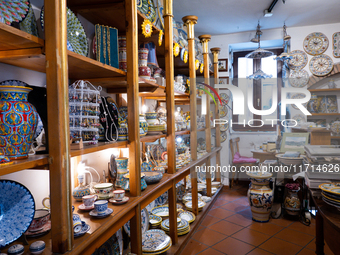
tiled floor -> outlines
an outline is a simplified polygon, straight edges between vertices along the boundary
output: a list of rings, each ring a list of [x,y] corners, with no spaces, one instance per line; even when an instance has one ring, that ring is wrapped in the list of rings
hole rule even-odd
[[[224,254],[233,255],[240,255],[244,254],[253,255],[261,255],[274,254],[291,255],[295,254],[306,255],[315,255],[315,221],[313,218],[310,226],[306,226],[298,221],[289,220],[285,218],[276,219],[272,219],[267,223],[259,223],[252,221],[251,213],[246,196],[247,191],[247,187],[237,186],[230,190],[226,188],[221,192],[208,213],[197,228],[196,231],[180,254],[187,255],[195,254],[206,255],[220,255]],[[333,254],[326,244],[324,250],[326,255],[331,255]]]

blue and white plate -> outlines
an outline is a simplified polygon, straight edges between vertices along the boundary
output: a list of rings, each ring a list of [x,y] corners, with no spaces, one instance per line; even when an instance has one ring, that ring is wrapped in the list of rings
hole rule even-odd
[[[167,191],[164,193],[155,200],[155,207],[160,206],[161,206],[167,203],[168,199],[168,193]]]
[[[157,252],[162,250],[167,247],[170,243],[170,237],[164,233],[158,232],[146,232],[148,233],[144,233],[142,237],[142,251],[145,252]]]
[[[179,217],[183,220],[185,220],[189,222],[189,223],[193,223],[191,222],[195,221],[196,217],[195,216],[192,212],[187,211],[182,211],[184,212],[180,212],[178,215],[178,217]]]
[[[182,200],[186,202],[189,201],[193,200],[192,199],[192,193],[187,193],[187,194],[183,196]],[[203,196],[199,193],[197,194],[199,199],[201,197]]]
[[[177,231],[180,232],[188,228],[189,226],[189,225],[188,221],[181,219],[181,221],[177,223]],[[169,219],[166,219],[166,220],[162,222],[161,227],[163,230],[168,231],[169,231]]]
[[[33,219],[35,212],[35,204],[33,196],[27,188],[18,182],[6,180],[0,180],[0,244],[0,248],[7,245],[12,242],[18,239],[29,227]]]
[[[199,200],[198,203],[198,209],[202,209],[206,204],[205,202]],[[186,208],[191,210],[192,208],[192,201],[187,201],[189,202],[185,203],[185,206]]]
[[[93,210],[89,212],[90,216],[92,216],[98,218],[104,218],[108,216],[113,213],[113,209],[109,208],[102,214],[97,214],[99,213],[95,210]]]
[[[155,201],[152,201],[150,204],[145,207],[150,214],[151,210],[155,207]]]
[[[74,233],[74,237],[76,237],[74,238],[82,236],[90,230],[90,226],[83,221],[82,222],[82,227],[81,231],[77,232],[79,233]]]
[[[162,222],[162,218],[159,216],[153,215],[149,215],[149,221],[151,225],[157,225],[161,223]]]
[[[160,217],[168,217],[169,215],[169,210],[168,205],[164,206],[159,206],[152,209],[151,212],[152,214]]]
[[[141,212],[142,233],[144,234],[148,229],[149,227],[149,214],[145,207]],[[126,233],[130,236],[130,221],[129,221],[125,224],[124,225],[124,229]]]
[[[160,233],[164,233],[166,232],[160,229],[149,229],[151,230],[148,230],[144,233],[149,233],[156,232]]]
[[[197,176],[198,180],[202,183],[206,183],[206,172],[203,172],[203,171],[201,168],[199,172],[197,172]],[[212,182],[215,178],[215,172],[211,172],[211,180]]]

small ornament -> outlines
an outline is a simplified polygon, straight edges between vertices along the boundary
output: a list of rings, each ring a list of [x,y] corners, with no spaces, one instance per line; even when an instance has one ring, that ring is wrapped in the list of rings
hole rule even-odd
[[[142,33],[146,38],[151,36],[152,32],[152,22],[151,24],[150,20],[146,19],[144,19],[142,26]]]
[[[163,37],[163,33],[164,35],[163,30],[160,30],[159,33],[158,43],[160,47],[162,45]]]
[[[180,48],[178,43],[175,43],[173,48],[174,56],[177,57],[178,56],[180,52]]]
[[[195,70],[198,70],[200,65],[200,63],[198,59],[196,59],[195,62]]]
[[[188,59],[188,52],[189,51],[185,50],[183,58],[184,63],[187,63]]]
[[[205,64],[201,63],[200,68],[200,73],[203,73],[204,69],[204,65]]]

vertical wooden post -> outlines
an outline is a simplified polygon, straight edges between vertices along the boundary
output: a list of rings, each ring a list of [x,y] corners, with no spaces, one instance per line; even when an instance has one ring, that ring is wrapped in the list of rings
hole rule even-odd
[[[214,83],[217,84],[219,83],[218,78],[219,78],[218,69],[218,55],[221,49],[216,47],[217,48],[211,48],[211,52],[213,53],[214,76]],[[216,139],[216,143],[215,141],[216,147],[220,147],[221,146],[220,131],[220,125],[216,125],[216,131],[215,129]],[[219,150],[216,155],[216,167],[221,166],[221,154]],[[219,117],[219,107],[218,103],[215,107],[215,118],[218,119]],[[216,181],[221,181],[221,172],[217,170],[216,173]],[[220,91],[218,90],[220,89],[216,88],[217,93]],[[218,100],[216,97],[215,100]]]
[[[196,79],[195,58],[195,47],[194,30],[194,26],[197,22],[198,16],[189,15],[191,16],[186,16],[182,18],[183,21],[187,27],[188,37],[188,45],[189,53],[188,51],[189,65],[190,89],[190,123],[191,129],[190,138],[191,156],[193,161],[197,160],[197,99]],[[191,174],[192,196],[192,211],[196,216],[198,213],[198,201],[197,178],[197,173],[194,167],[190,170]]]
[[[174,85],[174,66],[173,43],[173,0],[164,0],[164,12],[165,36],[164,40],[165,48],[165,61],[166,83],[166,98],[167,120],[167,139],[168,173],[173,175],[176,171],[176,156],[175,152],[176,148],[175,139],[175,108]],[[178,241],[177,228],[177,219],[176,196],[176,188],[174,182],[172,186],[168,192],[169,204],[170,237],[175,245]]]
[[[204,67],[204,80],[205,84],[211,85],[210,84],[209,77],[210,79],[209,70],[209,52],[208,43],[211,39],[211,35],[202,35],[198,37],[200,40],[202,44],[203,49]],[[205,132],[206,146],[206,150],[208,153],[211,152],[211,134],[210,113],[210,95],[206,94],[207,99],[206,104],[206,109],[207,113],[205,117],[206,127]],[[207,196],[211,196],[211,176],[210,167],[206,172],[206,174]],[[206,162],[207,167],[211,165],[211,162],[209,157]]]
[[[45,2],[45,22],[46,44],[46,72],[47,94],[48,122],[49,128],[53,128],[53,132],[49,132],[48,136],[49,142],[49,158],[50,180],[51,215],[52,229],[51,227],[52,247],[52,253],[62,253],[72,249],[73,241],[71,198],[71,177],[70,168],[68,102],[68,61],[66,44],[67,40],[66,13],[66,0],[51,0]]]
[[[130,184],[130,192],[131,196],[141,196],[140,177],[141,179],[140,170],[140,146],[139,123],[139,94],[138,71],[138,31],[137,8],[136,0],[125,0],[126,28],[127,54],[127,93],[128,103],[127,101],[129,115],[128,122],[129,150],[129,162]],[[141,210],[140,205],[136,206],[135,215],[130,222],[131,234],[130,236],[132,245],[131,246],[131,253],[142,254],[141,234]]]

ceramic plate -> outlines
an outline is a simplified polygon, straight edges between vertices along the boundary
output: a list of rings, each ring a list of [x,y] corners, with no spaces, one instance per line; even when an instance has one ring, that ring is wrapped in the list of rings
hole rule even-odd
[[[29,10],[27,15],[23,21],[19,24],[21,30],[38,37],[38,30],[36,20],[33,9],[30,3],[29,5]]]
[[[141,222],[142,232],[143,234],[148,230],[149,226],[149,214],[145,207],[141,212]],[[129,221],[125,224],[124,225],[124,229],[126,233],[130,236],[130,221]]]
[[[335,204],[330,200],[329,200],[324,197],[322,197],[322,200],[329,205],[330,205],[337,208],[339,210],[340,210],[340,206],[336,204]]]
[[[252,178],[257,179],[267,179],[271,177],[272,177],[272,173],[266,172],[247,172],[246,174]]]
[[[158,206],[154,208],[151,211],[152,214],[157,216],[164,217],[168,217],[169,215],[169,210],[168,206]]]
[[[155,206],[155,201],[152,201],[150,204],[145,207],[150,214],[151,212],[151,211]]]
[[[82,227],[81,231],[77,232],[79,233],[74,233],[74,237],[76,237],[74,238],[82,236],[90,230],[90,226],[83,221],[82,222]]]
[[[321,54],[327,50],[329,43],[328,39],[326,35],[320,32],[313,32],[306,36],[306,37],[303,42],[303,45],[304,49],[308,54],[313,55],[317,55]]]
[[[156,233],[156,232],[160,233],[164,233],[166,232],[160,229],[150,229],[145,232],[146,233],[152,233],[152,232]]]
[[[88,52],[88,44],[87,39],[84,28],[83,27],[81,23],[74,13],[68,8],[67,9],[67,49],[74,52],[84,56],[87,56]],[[42,7],[40,19],[42,27],[43,31],[44,29],[44,7]]]
[[[89,215],[94,217],[97,218],[104,218],[112,214],[113,213],[113,209],[109,208],[105,211],[106,212],[102,214],[98,214],[96,210],[93,210],[89,212]]]
[[[228,109],[226,105],[222,105],[224,106],[220,106],[219,113],[220,113],[220,117],[225,117],[228,113]]]
[[[184,184],[179,184],[181,185],[176,185],[176,194],[177,200],[181,201],[185,193],[185,188]]]
[[[324,183],[319,185],[319,188],[324,191],[329,192],[331,189],[340,187],[340,182],[338,183]]]
[[[28,13],[29,9],[29,1],[25,0],[19,0],[13,1],[5,0],[1,0],[0,3],[1,8],[0,9],[0,22],[4,23],[10,26],[12,22],[20,22],[25,18]]]
[[[162,218],[159,216],[153,215],[149,215],[149,221],[151,225],[158,225],[162,222]]]
[[[303,69],[301,70],[293,70],[290,72],[289,81],[292,87],[295,87],[300,88],[306,86],[309,80],[309,75],[307,71]]]
[[[330,200],[334,203],[340,205],[340,201],[339,199],[340,197],[330,193],[324,192],[322,190],[322,196],[329,200]],[[330,196],[333,195],[333,197]],[[335,197],[337,198],[334,198]]]
[[[332,42],[333,48],[333,56],[337,58],[339,58],[340,56],[340,32],[337,32],[333,34],[333,38]]]
[[[330,126],[330,130],[335,134],[340,134],[340,121],[335,121],[331,123]]]
[[[187,193],[182,199],[185,201],[191,201],[192,199],[192,194],[191,193]],[[197,194],[199,199],[201,197],[203,196],[199,193]]]
[[[221,132],[226,131],[229,129],[229,122],[226,123],[221,125],[220,126],[220,131],[223,131]]]
[[[183,231],[183,230],[188,228],[189,224],[188,221],[181,219],[181,221],[177,223],[177,230],[178,232]],[[162,222],[161,227],[167,231],[169,230],[169,219],[167,219]]]
[[[1,247],[5,246],[10,243],[18,239],[29,227],[33,219],[35,212],[35,204],[33,196],[27,188],[18,182],[6,180],[0,180],[0,246]]]
[[[230,98],[229,97],[226,93],[220,93],[219,95],[222,101],[223,106],[224,105],[227,105],[229,101]]]
[[[199,200],[198,203],[198,208],[202,208],[207,204],[204,202]],[[185,203],[185,207],[188,208],[190,208],[191,210],[192,206],[192,201],[187,201],[189,202]]]
[[[32,237],[32,238],[41,236],[47,234],[51,229],[51,221],[49,221],[42,227],[44,228],[40,230],[35,232],[26,231],[25,236],[28,237]]]
[[[306,119],[304,115],[298,114],[299,115],[295,115],[292,119],[294,119],[297,123],[298,125],[306,122]]]
[[[295,93],[297,94],[293,94],[293,95],[289,97],[292,99],[298,99],[305,98],[305,95],[301,93]],[[292,104],[292,107],[297,110],[299,110],[299,108],[294,104]],[[307,108],[307,103],[303,103],[302,105],[306,108]]]
[[[227,134],[226,131],[222,131],[220,134],[220,139],[221,143],[225,142],[227,138]]]
[[[199,170],[201,171],[197,172],[197,176],[198,180],[202,183],[206,183],[206,172],[203,172],[203,170]],[[211,180],[212,182],[215,178],[215,172],[211,172]]]
[[[94,209],[94,205],[87,207],[83,204],[82,204],[78,206],[78,209],[81,210],[86,211],[90,211]]]
[[[155,207],[160,206],[161,206],[167,203],[168,199],[168,193],[167,191],[164,193],[155,200],[155,205],[154,205]]]
[[[148,19],[153,23],[156,21],[156,11],[155,9],[153,0],[138,0],[137,7],[140,12]]]
[[[110,202],[116,205],[124,204],[129,201],[129,197],[127,197],[125,196],[122,200],[118,200],[118,201],[113,198],[109,199],[109,203]]]
[[[142,237],[142,248],[143,252],[156,252],[162,250],[167,247],[170,243],[170,237],[164,233],[156,232],[146,232],[148,233],[144,233]]]
[[[188,223],[193,223],[191,222],[195,221],[196,217],[195,216],[192,212],[186,211],[182,211],[184,212],[180,212],[178,216],[182,219],[188,221]]]
[[[164,225],[165,227],[169,228],[170,226],[169,218],[168,220],[164,220],[166,221]],[[181,218],[177,217],[177,223],[179,226],[182,220]]]

